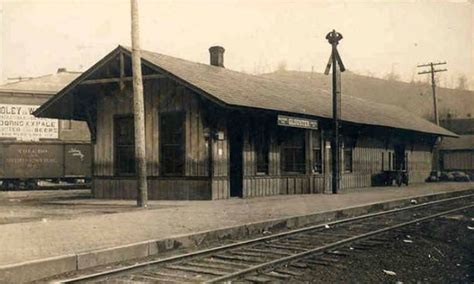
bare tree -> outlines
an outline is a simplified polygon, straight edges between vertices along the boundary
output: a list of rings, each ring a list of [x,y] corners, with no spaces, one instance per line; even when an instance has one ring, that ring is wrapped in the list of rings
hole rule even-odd
[[[467,90],[468,88],[468,80],[466,76],[467,75],[462,74],[457,78],[457,82],[456,89],[463,90]]]
[[[279,62],[277,66],[277,71],[279,72],[286,71],[287,69],[287,64],[285,60],[283,60]]]
[[[387,73],[384,77],[385,80],[392,81],[400,81],[400,75],[398,74],[393,70],[389,73]]]

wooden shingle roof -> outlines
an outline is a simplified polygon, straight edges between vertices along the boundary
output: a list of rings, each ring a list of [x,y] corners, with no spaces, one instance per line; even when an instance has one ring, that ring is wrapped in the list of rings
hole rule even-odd
[[[149,51],[142,51],[141,55],[144,62],[158,71],[190,87],[194,90],[226,106],[243,107],[278,111],[324,118],[332,118],[332,101],[329,90],[315,88],[307,85],[284,83],[274,79],[261,76],[256,76],[219,67],[189,61]],[[455,134],[426,120],[397,107],[368,101],[353,97],[348,94],[343,94],[342,101],[342,120],[347,122],[395,128],[408,130],[437,135],[457,137]],[[79,84],[80,79],[86,79],[88,71],[82,76],[67,86],[54,97],[34,113],[39,116],[47,116],[53,113],[49,108],[60,108],[61,98],[72,90],[75,84]],[[110,54],[118,49],[130,56],[131,52],[130,48],[120,46]]]
[[[142,51],[142,58],[171,74],[178,77],[228,105],[265,109],[308,115],[325,118],[332,118],[332,100],[329,90],[317,89],[304,85],[285,83],[267,77],[251,75],[205,64],[197,63],[148,51]],[[350,94],[342,94],[342,120],[348,122],[389,127],[447,136],[456,136],[455,134],[426,120],[395,106],[377,103],[350,96]]]

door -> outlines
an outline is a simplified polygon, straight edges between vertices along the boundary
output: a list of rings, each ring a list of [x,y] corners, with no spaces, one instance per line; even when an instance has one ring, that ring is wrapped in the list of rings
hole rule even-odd
[[[394,170],[406,170],[406,160],[405,149],[405,145],[399,144],[400,145],[396,145],[394,151],[395,149],[394,166]]]
[[[235,125],[231,119],[228,125],[229,134],[230,152],[230,197],[243,197],[243,188],[242,190],[243,182],[243,132],[242,127],[238,127],[239,124],[237,120]]]

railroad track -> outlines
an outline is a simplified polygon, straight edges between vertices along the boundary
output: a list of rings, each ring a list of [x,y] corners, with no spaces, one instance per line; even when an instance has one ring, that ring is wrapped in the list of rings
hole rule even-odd
[[[117,283],[150,282],[166,283],[181,282],[195,282],[214,283],[235,280],[249,282],[281,281],[298,275],[297,269],[305,266],[299,260],[315,264],[324,264],[331,261],[330,257],[313,258],[322,254],[329,255],[341,255],[345,253],[335,249],[353,244],[356,249],[363,249],[384,241],[376,236],[395,230],[444,215],[474,207],[474,194],[462,196],[444,199],[392,210],[370,214],[303,228],[221,246],[166,258],[137,264],[112,270],[57,281],[61,283],[78,283],[91,282],[98,283],[113,282]]]

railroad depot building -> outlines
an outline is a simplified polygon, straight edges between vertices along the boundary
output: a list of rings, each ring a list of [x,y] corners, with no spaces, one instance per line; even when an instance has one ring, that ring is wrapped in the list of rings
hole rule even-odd
[[[211,66],[142,50],[142,64],[144,88],[146,144],[149,198],[154,199],[226,199],[234,196],[247,197],[275,195],[331,192],[330,150],[332,102],[329,90],[317,89],[302,85],[283,83],[276,80],[224,69],[224,48],[211,47]],[[94,147],[93,195],[97,198],[136,198],[131,75],[131,49],[119,46],[64,88],[34,113],[40,117],[83,120],[88,122]],[[397,107],[365,101],[352,97],[343,91],[342,108],[341,189],[372,186],[376,176],[385,170],[397,168],[409,169],[410,183],[423,182],[432,171],[432,150],[437,137],[457,135]]]

